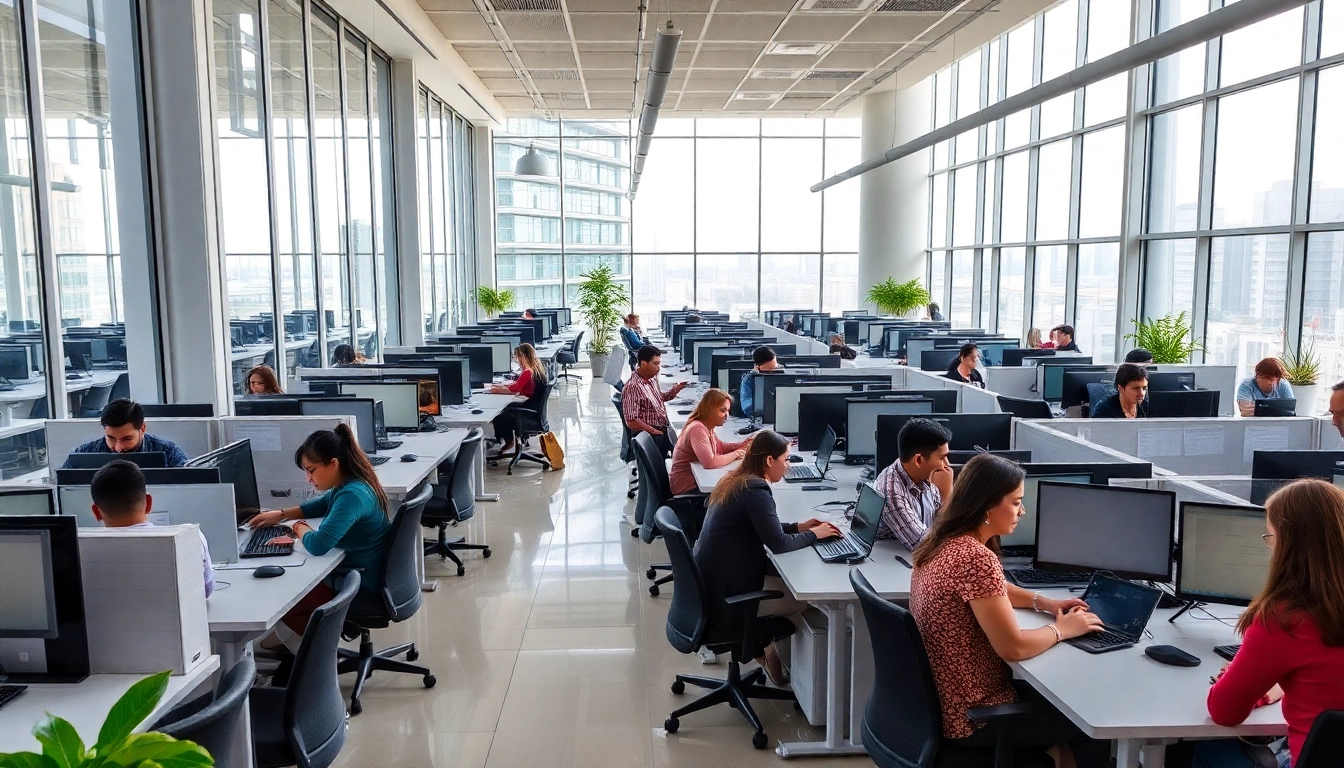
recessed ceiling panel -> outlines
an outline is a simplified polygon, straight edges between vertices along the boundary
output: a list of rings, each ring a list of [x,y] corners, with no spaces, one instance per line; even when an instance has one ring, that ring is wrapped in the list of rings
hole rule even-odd
[[[791,42],[834,42],[838,40],[856,24],[863,17],[851,14],[833,14],[799,13],[791,17],[775,38],[780,41]]]
[[[762,44],[769,40],[784,18],[784,14],[732,14],[715,12],[711,18],[706,29],[705,40],[712,40],[754,42],[758,41]]]
[[[743,47],[739,46],[713,46],[706,44],[695,59],[695,68],[746,68],[752,66],[761,50],[760,46]]]

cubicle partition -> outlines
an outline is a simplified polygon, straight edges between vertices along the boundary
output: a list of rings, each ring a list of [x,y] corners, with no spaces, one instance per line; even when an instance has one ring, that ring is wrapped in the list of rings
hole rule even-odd
[[[747,325],[748,329],[763,330],[766,337],[782,343],[791,343],[797,345],[798,355],[822,355],[829,354],[829,345],[807,337],[787,333],[780,329],[754,321],[748,320]]]
[[[993,393],[1015,398],[1032,400],[1041,399],[1037,390],[1036,379],[1036,367],[1004,366],[992,366],[980,369],[988,390]]]
[[[1163,476],[1149,479],[1136,479],[1122,478],[1112,479],[1110,484],[1116,486],[1170,491],[1175,493],[1178,505],[1185,502],[1205,504],[1222,504],[1238,506],[1253,506],[1246,499],[1219,489],[1206,483],[1201,478],[1170,476]]]
[[[1143,462],[1131,455],[1104,446],[1092,444],[1072,433],[1049,428],[1050,422],[1035,420],[1013,419],[1013,449],[1031,451],[1033,463],[1114,462]],[[1154,467],[1155,475],[1158,468]]]
[[[219,419],[219,439],[224,445],[243,439],[250,440],[258,488],[258,496],[263,509],[295,506],[307,500],[317,493],[309,483],[304,471],[296,465],[294,456],[297,450],[312,432],[324,429],[333,429],[339,424],[344,423],[354,427],[354,416],[276,416],[256,417],[232,416]]]
[[[200,456],[220,446],[216,426],[217,419],[209,417],[183,417],[146,419],[146,432],[176,443],[189,458]],[[56,470],[64,463],[67,456],[78,446],[103,436],[103,429],[98,419],[68,419],[64,420],[49,420],[45,422],[48,452],[49,474],[54,482]]]

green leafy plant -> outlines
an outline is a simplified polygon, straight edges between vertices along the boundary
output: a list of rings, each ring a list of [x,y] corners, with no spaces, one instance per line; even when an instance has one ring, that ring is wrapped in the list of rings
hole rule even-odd
[[[1315,354],[1311,344],[1301,345],[1296,349],[1292,349],[1278,358],[1285,368],[1286,374],[1285,378],[1292,386],[1310,386],[1318,384],[1321,377],[1322,360]]]
[[[1134,340],[1136,347],[1145,349],[1152,353],[1154,363],[1163,364],[1175,364],[1188,362],[1195,351],[1206,351],[1205,345],[1194,336],[1185,311],[1177,314],[1143,320],[1131,319],[1134,329],[1134,333],[1128,334],[1123,338]]]
[[[624,285],[616,282],[613,270],[608,265],[601,265],[579,276],[583,279],[577,286],[577,301],[580,311],[584,316],[589,333],[588,351],[592,354],[608,354],[615,342],[615,336],[621,323],[624,311],[630,305],[630,297]]]
[[[102,726],[96,744],[87,749],[73,726],[66,720],[49,714],[32,729],[42,748],[41,753],[27,752],[0,754],[0,768],[200,768],[214,765],[214,760],[206,750],[193,742],[177,740],[162,733],[133,733],[135,727],[149,717],[167,689],[169,672],[165,671],[138,681],[113,705]]]
[[[502,312],[507,311],[515,306],[516,300],[514,292],[508,289],[496,289],[483,285],[477,288],[477,298],[479,306],[486,312],[488,317],[492,318]]]
[[[900,317],[907,315],[911,312],[926,306],[930,301],[930,295],[917,278],[899,284],[894,278],[889,278],[869,288],[866,299],[881,312]]]

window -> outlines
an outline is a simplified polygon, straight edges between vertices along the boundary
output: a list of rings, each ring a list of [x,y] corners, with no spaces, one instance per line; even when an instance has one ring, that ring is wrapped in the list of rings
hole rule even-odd
[[[1000,225],[1002,230],[1000,240],[1007,243],[1026,242],[1028,187],[1028,152],[1020,152],[1006,157],[1003,162],[1003,183]]]
[[[858,279],[858,253],[830,253],[823,256],[823,287],[821,312],[840,312],[860,306]]]
[[[931,225],[930,246],[935,247],[941,247],[947,245],[947,215],[948,173],[941,173],[934,176],[932,181],[931,218]]]
[[[1320,57],[1323,58],[1344,53],[1344,0],[1323,0],[1323,16],[1320,35]]]
[[[1007,335],[1023,333],[1023,315],[1025,303],[1025,247],[1010,247],[1001,249],[999,259],[998,331]]]
[[[1175,240],[1154,240],[1146,243],[1145,274],[1143,316],[1149,319],[1185,313],[1187,322],[1192,322],[1194,306],[1195,262],[1195,239],[1179,239]]]
[[[1043,329],[1048,329],[1065,321],[1065,297],[1067,277],[1067,246],[1042,246],[1035,249],[1035,272],[1033,286],[1033,303],[1032,326]]]
[[[1156,115],[1152,118],[1149,183],[1148,218],[1148,230],[1154,232],[1185,231],[1197,229],[1201,131],[1203,112],[1202,105],[1196,105]]]
[[[946,262],[947,256],[946,252],[937,251],[932,254],[930,261],[929,291],[932,301],[944,307],[948,304],[945,291],[946,281]]]
[[[759,246],[759,227],[755,226],[760,212],[760,139],[713,138],[698,140],[696,152],[696,243],[697,251],[756,252]],[[734,169],[734,173],[726,173],[725,169]]]
[[[1155,68],[1153,104],[1162,104],[1197,94],[1204,90],[1205,74],[1206,44],[1201,43],[1159,60]],[[1156,32],[1164,32],[1207,13],[1209,9],[1209,0],[1158,0]]]
[[[1303,331],[1301,343],[1311,348],[1322,361],[1322,383],[1329,385],[1344,379],[1344,311],[1344,248],[1344,232],[1311,233],[1307,240],[1307,255],[1303,302]],[[1315,404],[1299,403],[1299,415],[1321,414],[1328,406],[1329,386],[1319,387],[1320,393]]]
[[[1344,66],[1337,66],[1322,71],[1318,77],[1314,142],[1312,161],[1309,220],[1313,222],[1329,222],[1344,221],[1344,144],[1337,139],[1344,134]]]
[[[1225,35],[1222,39],[1220,73],[1220,85],[1227,86],[1301,64],[1303,9],[1298,7]]]
[[[1297,77],[1225,97],[1219,100],[1213,205],[1213,227],[1220,228],[1287,224],[1290,219],[1298,87]],[[1245,162],[1248,157],[1257,158],[1255,163]]]
[[[695,258],[693,254],[647,254],[635,256],[632,274],[634,311],[655,317],[659,311],[679,309],[695,304],[694,266]]]
[[[822,177],[823,138],[768,139],[762,139],[759,187],[761,191],[760,224],[760,248],[764,251],[816,251],[820,248],[821,232],[821,195],[811,192],[809,186]],[[721,174],[711,174],[711,178],[722,182]],[[814,306],[815,298],[810,302],[793,306]],[[747,250],[756,250],[753,244]]]
[[[974,325],[973,310],[973,297],[976,286],[974,280],[974,252],[969,250],[952,251],[952,275],[951,294],[946,315],[953,327],[970,327]]]
[[[696,304],[710,306],[738,317],[756,318],[758,302],[758,256],[754,254],[700,254],[696,269]]]
[[[1065,140],[1046,145],[1040,149],[1037,189],[1036,224],[1036,240],[1059,240],[1069,237],[1069,208],[1072,160],[1072,141]]]
[[[954,183],[953,220],[953,245],[969,245],[977,243],[978,239],[976,234],[978,192],[977,187],[977,166],[969,166],[955,170]]]
[[[1285,235],[1256,235],[1213,238],[1209,280],[1208,316],[1205,343],[1209,350],[1208,361],[1216,364],[1237,366],[1239,376],[1248,376],[1256,362],[1263,358],[1279,354],[1283,347],[1289,253],[1289,237]]]
[[[762,254],[760,268],[761,291],[760,296],[760,307],[762,311],[769,310],[818,306],[818,289],[820,285],[821,258],[819,254]]]
[[[1074,323],[1077,342],[1085,354],[1091,355],[1096,363],[1109,363],[1114,361],[1119,278],[1119,244],[1115,243],[1079,244],[1076,310]]]
[[[1084,238],[1119,236],[1123,186],[1124,126],[1119,126],[1084,135],[1080,188],[1080,219],[1078,236]]]

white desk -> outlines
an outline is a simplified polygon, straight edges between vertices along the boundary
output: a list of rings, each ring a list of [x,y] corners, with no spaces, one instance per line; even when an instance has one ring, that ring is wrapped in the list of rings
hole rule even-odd
[[[6,424],[13,420],[26,417],[32,403],[47,395],[46,381],[44,377],[38,377],[26,383],[19,384],[14,391],[0,392],[0,424]],[[83,376],[65,382],[67,394],[73,402],[76,395],[81,395],[94,386],[114,383],[118,377],[127,372],[124,370],[94,369],[89,376]]]
[[[444,432],[420,433],[407,433],[399,436],[403,444],[389,453],[395,457],[390,461],[374,468],[385,491],[395,504],[423,482],[451,455],[460,447],[468,432],[463,429],[450,429]],[[423,548],[417,548],[417,569],[423,591],[437,590],[437,581],[426,581]],[[408,453],[416,454],[417,458],[414,462],[401,462],[399,456]],[[482,452],[478,451],[478,462]],[[476,489],[478,494],[480,490],[479,484]]]
[[[1213,646],[1238,642],[1232,627],[1216,621],[1195,619],[1187,613],[1172,624],[1166,620],[1175,610],[1158,610],[1147,625],[1153,639],[1146,638],[1135,647],[1094,655],[1063,643],[1030,660],[1010,664],[1014,671],[1045,696],[1091,738],[1117,741],[1118,768],[1138,768],[1141,754],[1144,768],[1163,768],[1166,745],[1181,739],[1228,738],[1238,736],[1277,736],[1288,732],[1279,704],[1253,710],[1245,724],[1232,728],[1217,726],[1209,717],[1206,704],[1210,676],[1216,675],[1225,662],[1213,652]],[[1182,668],[1162,665],[1144,656],[1144,649],[1155,644],[1171,644],[1199,657],[1203,663],[1196,667]],[[1019,609],[1018,620],[1022,627],[1045,626],[1050,617]],[[1215,615],[1234,618],[1240,612],[1227,606],[1210,606]]]
[[[33,727],[49,713],[70,721],[88,748],[92,746],[109,711],[117,700],[134,684],[148,675],[99,674],[90,676],[78,684],[64,685],[35,684],[0,710],[0,753],[24,751],[40,752],[41,747],[31,733]],[[150,715],[135,728],[136,732],[143,732],[167,711],[180,704],[221,667],[220,657],[212,654],[187,674],[169,677],[167,690]]]
[[[465,406],[444,408],[436,419],[437,423],[469,430],[479,426],[484,430],[510,403],[525,402],[525,398],[509,394],[496,394],[476,393],[471,396],[472,403]],[[477,501],[498,501],[498,494],[490,494],[485,489],[485,448],[483,444],[475,460],[476,497]],[[472,411],[482,411],[479,414]]]

